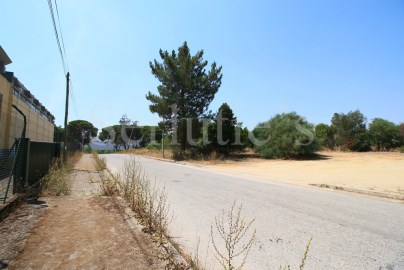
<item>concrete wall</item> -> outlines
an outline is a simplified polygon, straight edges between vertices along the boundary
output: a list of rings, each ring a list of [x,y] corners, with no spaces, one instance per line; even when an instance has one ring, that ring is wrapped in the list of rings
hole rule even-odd
[[[30,138],[32,141],[49,142],[53,142],[54,124],[48,120],[48,118],[44,116],[31,106],[26,103],[30,102],[24,102],[24,98],[20,94],[14,95],[13,92],[13,85],[6,80],[1,74],[0,76],[0,94],[3,95],[1,109],[2,110],[0,118],[0,148],[7,148],[11,147],[15,140],[15,138],[20,138],[23,127],[23,118],[15,109],[11,107],[12,104],[16,105],[26,116],[27,122],[26,138]]]
[[[11,83],[9,83],[7,79],[0,74],[0,91],[1,99],[0,126],[0,149],[3,148],[8,148],[9,142],[10,121],[11,121],[10,115],[12,100],[12,94],[11,90],[12,86]]]

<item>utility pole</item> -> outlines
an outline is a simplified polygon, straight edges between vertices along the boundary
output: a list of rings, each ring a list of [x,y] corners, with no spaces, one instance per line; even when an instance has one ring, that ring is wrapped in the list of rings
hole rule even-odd
[[[68,115],[69,97],[69,88],[70,78],[70,74],[71,73],[67,72],[66,79],[66,100],[65,111],[64,130],[64,143],[63,156],[63,160],[65,164],[67,160],[67,146],[68,124]]]
[[[162,150],[162,154],[163,158],[165,158],[164,149],[164,132],[165,128],[164,115],[163,117],[163,122],[162,137],[161,142]]]

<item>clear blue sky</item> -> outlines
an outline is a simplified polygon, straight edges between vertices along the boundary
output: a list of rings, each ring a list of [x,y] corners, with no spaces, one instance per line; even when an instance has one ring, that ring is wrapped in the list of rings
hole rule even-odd
[[[225,101],[229,104],[240,121],[250,128],[278,113],[294,111],[304,116],[312,123],[329,122],[334,112],[343,112],[358,109],[370,120],[378,116],[397,123],[404,122],[404,0],[380,0],[290,1],[286,0],[270,1],[226,1],[211,0],[197,1],[183,0],[161,1],[59,0],[58,3],[65,45],[72,78],[75,104],[71,103],[69,120],[82,119],[89,120],[99,128],[117,123],[123,113],[142,125],[158,123],[158,116],[150,113],[145,95],[149,91],[155,91],[158,82],[150,72],[148,61],[159,58],[158,49],[169,50],[176,49],[186,40],[193,53],[200,49],[205,50],[205,59],[223,66],[223,77],[222,86],[211,105],[213,112]],[[47,1],[43,0],[0,1],[3,25],[0,36],[0,44],[14,62],[6,68],[14,73],[38,99],[54,114],[58,125],[63,125],[64,110],[65,82],[61,61],[52,27]]]

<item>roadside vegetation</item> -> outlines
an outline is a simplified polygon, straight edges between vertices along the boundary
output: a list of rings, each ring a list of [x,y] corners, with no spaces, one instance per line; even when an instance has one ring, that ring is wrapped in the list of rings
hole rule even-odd
[[[166,263],[165,269],[190,269],[200,270],[204,269],[199,258],[199,243],[196,251],[194,255],[188,253],[182,250],[169,234],[168,227],[174,216],[170,208],[166,191],[164,187],[160,186],[145,173],[135,157],[125,163],[123,170],[117,175],[110,174],[107,169],[105,158],[101,157],[95,152],[92,153],[101,179],[100,183],[101,195],[115,197],[120,197],[124,199],[127,205],[133,212],[135,216],[143,228],[143,232],[152,235],[153,239],[163,251],[158,257]],[[238,205],[235,200],[230,209],[215,217],[211,226],[210,237],[210,241],[213,247],[214,255],[224,270],[241,270],[246,263],[251,249],[256,244],[256,231],[253,226],[255,218],[248,220],[242,215],[243,205]],[[308,242],[299,270],[303,270],[306,262],[311,241]],[[291,270],[290,265],[283,265],[280,269]]]
[[[164,155],[161,149],[161,144],[159,149],[141,148],[136,148],[125,150],[124,153],[131,154],[147,156],[157,158],[173,159],[173,154],[171,149],[169,148],[164,150]]]
[[[171,158],[175,160],[200,160],[229,159],[251,149],[262,158],[275,159],[311,159],[319,149],[360,152],[367,151],[393,151],[404,152],[404,123],[396,124],[381,118],[376,118],[368,123],[366,117],[358,110],[342,113],[334,113],[329,124],[322,123],[314,125],[296,112],[287,112],[276,115],[260,123],[253,130],[248,130],[238,119],[235,113],[228,103],[223,102],[216,112],[212,112],[209,108],[222,83],[222,67],[213,62],[209,68],[208,61],[204,59],[204,50],[199,50],[193,56],[188,45],[186,41],[175,51],[159,51],[160,59],[151,61],[149,65],[152,73],[159,82],[155,93],[149,91],[146,96],[150,103],[149,110],[163,119],[156,126],[139,126],[137,121],[131,120],[125,113],[116,125],[103,128],[98,136],[103,141],[107,141],[115,145],[115,150],[127,150],[131,153],[150,156]]]
[[[272,116],[259,115],[263,120],[250,130],[238,119],[237,114],[228,102],[223,102],[215,112],[210,107],[222,84],[222,67],[213,61],[210,65],[204,58],[204,50],[199,50],[193,55],[186,41],[176,50],[169,51],[160,49],[158,54],[159,58],[149,62],[150,71],[159,83],[155,92],[148,91],[145,98],[150,102],[149,109],[160,117],[161,121],[153,125],[140,126],[138,121],[130,118],[125,114],[113,125],[102,128],[100,132],[87,120],[76,120],[68,123],[68,138],[70,147],[91,153],[93,149],[83,146],[90,142],[90,138],[98,137],[101,141],[109,144],[109,150],[97,151],[101,153],[112,153],[116,151],[126,151],[137,154],[176,160],[214,160],[231,159],[247,151],[267,159],[312,159],[318,150],[362,152],[369,151],[395,151],[404,153],[404,123],[397,124],[381,118],[375,118],[370,121],[358,110],[334,113],[328,123],[313,124],[303,116],[295,112],[285,112]],[[55,126],[54,133],[55,142],[63,141],[63,128]]]
[[[241,214],[242,210],[242,204],[236,210],[236,201],[234,201],[230,210],[226,213],[223,211],[220,216],[215,217],[215,221],[211,226],[210,238],[215,252],[214,254],[216,258],[225,270],[241,270],[245,264],[249,253],[256,240],[256,230],[252,228],[255,219],[248,221],[245,220]],[[218,236],[221,241],[221,245],[215,241],[215,235]]]
[[[265,158],[275,159],[278,158],[289,158],[310,157],[320,148],[317,140],[314,135],[314,126],[306,121],[303,117],[295,113],[290,113],[286,114],[279,114],[275,116],[268,121],[260,124],[253,130],[254,136],[258,141],[255,144],[255,149]]]
[[[178,255],[179,250],[175,250],[172,246],[176,246],[168,233],[168,224],[173,220],[173,215],[170,209],[165,188],[158,186],[156,182],[152,182],[136,160],[135,158],[125,163],[123,170],[118,175],[114,175],[106,170],[105,159],[94,152],[93,155],[101,178],[100,185],[102,196],[122,197],[133,212],[138,221],[143,227],[143,232],[151,235],[153,239],[162,250],[162,254],[159,254],[159,259],[163,260],[166,264],[166,269],[186,269],[186,264]],[[189,264],[195,265],[190,258]],[[191,258],[189,255],[183,257]]]
[[[71,186],[72,184],[69,175],[80,158],[82,153],[78,151],[68,155],[67,163],[62,162],[61,158],[54,159],[48,172],[40,181],[40,196],[52,196],[69,195],[71,191]]]
[[[235,200],[228,211],[224,211],[219,215],[215,217],[215,221],[211,225],[210,239],[214,249],[214,256],[221,265],[223,270],[241,270],[246,263],[251,249],[256,243],[256,231],[253,227],[253,223],[255,222],[255,218],[247,221],[242,214],[243,206],[241,203],[238,207]],[[304,270],[312,239],[309,239],[298,269],[300,270]],[[291,270],[291,267],[288,263],[279,267],[280,270]],[[215,236],[218,236],[220,241],[215,241]]]

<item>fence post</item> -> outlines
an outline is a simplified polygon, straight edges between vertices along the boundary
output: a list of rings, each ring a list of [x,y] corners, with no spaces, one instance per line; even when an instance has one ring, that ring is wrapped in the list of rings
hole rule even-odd
[[[30,142],[31,142],[29,138],[27,138],[25,139],[24,160],[23,167],[24,183],[24,187],[28,187],[29,185],[28,176],[29,178],[29,166],[30,148]]]

